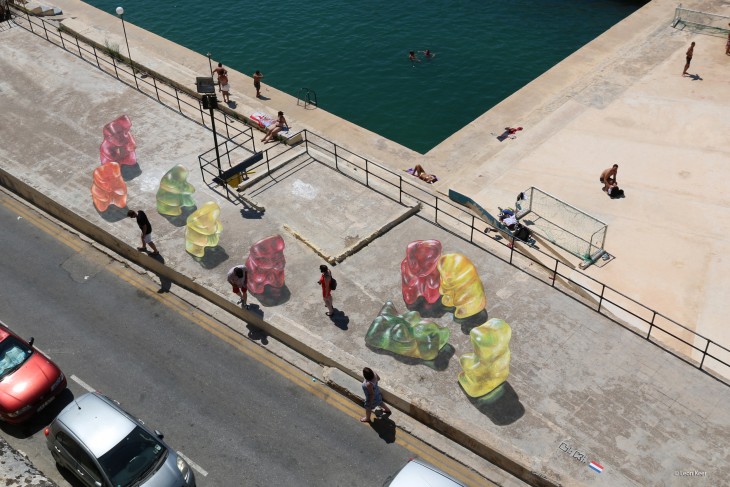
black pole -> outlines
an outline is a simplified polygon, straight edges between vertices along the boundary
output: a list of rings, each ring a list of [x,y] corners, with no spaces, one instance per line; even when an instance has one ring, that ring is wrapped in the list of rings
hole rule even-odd
[[[124,24],[123,14],[121,14],[120,17],[122,23],[125,40],[126,46],[128,51],[128,55],[130,62],[131,67],[133,72],[133,76],[135,80],[135,84],[137,87],[137,89],[139,89],[134,64],[131,57],[131,52],[129,48],[128,40],[126,32],[125,23]]]
[[[215,105],[214,101],[216,101],[215,95],[211,96],[213,103],[210,104],[210,112],[214,142],[216,156],[217,166],[219,174],[220,178],[222,174],[221,168],[220,157],[217,141],[217,135],[215,125],[214,109]]]
[[[213,71],[211,57],[211,53],[208,52],[206,55],[207,55],[209,62],[209,66],[211,74],[212,74]]]

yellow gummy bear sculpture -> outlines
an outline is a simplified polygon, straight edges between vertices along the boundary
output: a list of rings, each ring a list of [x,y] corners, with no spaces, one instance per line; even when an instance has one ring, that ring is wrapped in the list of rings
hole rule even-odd
[[[194,212],[187,218],[185,242],[187,252],[197,257],[204,257],[205,247],[214,247],[218,244],[223,225],[219,222],[220,208],[215,202],[210,201]]]
[[[440,274],[440,286],[439,291],[442,295],[442,304],[447,307],[455,307],[454,317],[459,318],[465,318],[476,314],[485,309],[487,302],[482,282],[472,262],[464,255],[457,253],[441,255],[437,267]]]
[[[182,208],[195,206],[195,202],[191,194],[195,192],[195,188],[187,181],[188,171],[183,165],[176,165],[165,174],[160,181],[159,189],[156,195],[157,209],[160,214],[171,216],[178,216],[182,214]]]
[[[491,319],[486,323],[472,329],[470,333],[470,339],[475,352],[462,355],[459,360],[462,368],[458,378],[460,384],[468,395],[472,397],[480,397],[494,390],[506,380],[509,374],[510,353],[509,344],[511,337],[511,326],[501,319]]]

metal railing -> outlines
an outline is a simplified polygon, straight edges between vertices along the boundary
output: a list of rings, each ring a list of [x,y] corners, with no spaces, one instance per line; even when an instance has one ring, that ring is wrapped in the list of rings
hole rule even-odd
[[[730,386],[730,350],[651,308],[646,306],[535,247],[521,247],[519,240],[488,236],[480,229],[490,225],[482,219],[436,194],[426,184],[406,173],[401,174],[348,150],[325,138],[307,130],[301,132],[306,153],[316,161],[330,166],[344,175],[403,205],[422,204],[422,209],[417,215],[500,259],[545,282],[567,295],[722,382]],[[136,70],[129,70],[122,56],[97,47],[76,36],[63,32],[47,20],[31,18],[26,12],[24,16],[13,18],[16,24],[93,65],[122,82],[174,110],[189,119],[209,129],[200,98],[152,74],[145,67],[135,63]],[[253,153],[255,149],[253,133],[246,120],[235,113],[216,111],[216,119],[223,124],[229,142],[241,148],[247,143],[243,138],[250,138]],[[271,170],[270,161],[282,154],[271,156],[268,149],[263,161],[257,167],[267,166],[267,173]],[[135,71],[144,73],[133,86]],[[207,157],[201,160],[201,166],[211,162]]]
[[[421,204],[423,208],[418,215],[456,236],[543,281],[637,335],[651,342],[729,386],[730,384],[730,350],[693,330],[580,271],[538,248],[524,245],[513,236],[508,239],[501,236],[489,237],[482,229],[490,226],[485,220],[433,192],[427,185],[408,173],[399,174],[386,167],[356,154],[317,134],[304,130],[303,135],[306,151],[314,160],[330,166],[344,175],[376,191],[392,200],[405,205]]]
[[[134,68],[129,60],[109,47],[100,47],[61,29],[54,23],[45,19],[30,16],[26,10],[13,10],[16,14],[12,20],[15,24],[63,49],[134,89],[184,116],[190,120],[212,131],[210,112],[203,108],[201,97],[192,91],[182,89],[154,74],[144,66],[134,61]],[[229,113],[215,109],[214,116],[221,129],[218,133],[229,140],[239,137],[245,132],[255,151],[255,143],[252,129],[246,120],[233,112]]]

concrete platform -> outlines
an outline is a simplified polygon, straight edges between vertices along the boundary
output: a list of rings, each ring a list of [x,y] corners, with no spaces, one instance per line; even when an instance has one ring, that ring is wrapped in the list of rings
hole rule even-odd
[[[1,168],[123,242],[136,246],[137,226],[120,211],[100,214],[93,208],[88,191],[93,168],[97,166],[102,126],[124,112],[132,118],[141,172],[128,175],[129,208],[147,209],[166,264],[217,294],[232,298],[224,275],[231,265],[241,263],[253,241],[278,232],[286,241],[288,301],[272,306],[259,302],[252,312],[295,342],[313,350],[354,378],[365,364],[379,371],[388,401],[452,437],[529,482],[542,485],[684,485],[686,479],[675,472],[703,471],[711,485],[727,485],[728,448],[725,440],[730,433],[729,388],[529,276],[416,216],[406,220],[333,269],[340,284],[335,294],[335,306],[344,313],[327,319],[316,279],[321,258],[282,229],[284,224],[294,226],[335,250],[402,211],[402,207],[320,164],[300,155],[278,182],[266,181],[247,190],[268,206],[265,215],[253,215],[203,186],[195,169],[195,156],[210,147],[209,132],[35,36],[16,28],[0,33],[0,69],[3,73],[1,124],[3,128]],[[457,384],[458,356],[471,351],[468,332],[476,323],[455,321],[447,311],[436,318],[451,330],[450,346],[434,363],[420,363],[366,347],[362,338],[384,302],[391,299],[402,310],[399,266],[409,241],[432,238],[440,239],[446,251],[464,253],[476,264],[488,295],[487,317],[503,318],[513,326],[511,375],[500,396],[491,401],[470,400]],[[188,164],[198,206],[209,199],[220,203],[224,230],[219,247],[201,262],[184,251],[182,223],[161,217],[153,209],[158,180],[174,163]],[[606,467],[600,475],[586,465],[593,460]]]

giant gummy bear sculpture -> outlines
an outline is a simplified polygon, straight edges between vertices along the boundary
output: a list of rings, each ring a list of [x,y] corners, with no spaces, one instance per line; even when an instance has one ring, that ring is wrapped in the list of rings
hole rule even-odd
[[[102,212],[106,211],[111,204],[123,208],[126,206],[127,196],[127,187],[121,175],[120,166],[116,163],[112,162],[97,167],[94,171],[93,176],[93,182],[91,188],[91,193],[93,202],[98,211]]]
[[[194,186],[187,181],[188,171],[183,165],[176,165],[162,177],[156,197],[157,209],[160,214],[171,216],[178,216],[182,214],[182,207],[195,207],[195,202],[191,194],[195,192]]]
[[[437,266],[442,249],[441,243],[436,240],[420,240],[409,243],[406,250],[406,258],[401,262],[402,289],[403,299],[408,306],[414,304],[419,296],[423,297],[427,303],[432,304],[436,302],[442,294],[439,292],[440,276]]]
[[[371,324],[365,338],[366,343],[372,347],[388,350],[397,354],[427,360],[433,360],[448,341],[451,331],[446,327],[440,327],[435,323],[422,320],[420,314],[415,311],[409,311],[402,315],[398,314],[392,302],[388,301],[384,305],[379,314]]]
[[[441,255],[437,266],[440,273],[441,282],[439,291],[443,295],[442,304],[447,307],[457,307],[453,315],[457,318],[465,318],[477,314],[486,307],[487,302],[482,282],[472,262],[464,255],[457,253]]]
[[[222,225],[219,220],[220,212],[220,208],[215,202],[210,201],[194,212],[187,218],[185,239],[186,251],[197,257],[202,258],[204,255],[206,247],[214,247],[218,245],[219,240],[222,229]]]
[[[137,164],[135,149],[136,143],[130,131],[132,123],[127,115],[123,115],[104,126],[103,131],[104,139],[100,147],[100,158],[102,165],[111,162],[116,162],[121,165],[133,165]]]
[[[472,397],[480,397],[494,390],[506,380],[509,374],[510,355],[509,342],[511,338],[511,326],[501,319],[491,319],[486,323],[470,330],[470,339],[475,353],[468,353],[461,356],[459,360],[462,370],[458,377],[459,382],[467,394]]]
[[[275,290],[283,288],[285,281],[285,275],[284,270],[285,264],[284,249],[285,245],[284,241],[280,235],[274,235],[266,238],[252,245],[247,259],[245,265],[249,272],[248,277],[248,288],[252,294],[263,294],[267,285]]]

